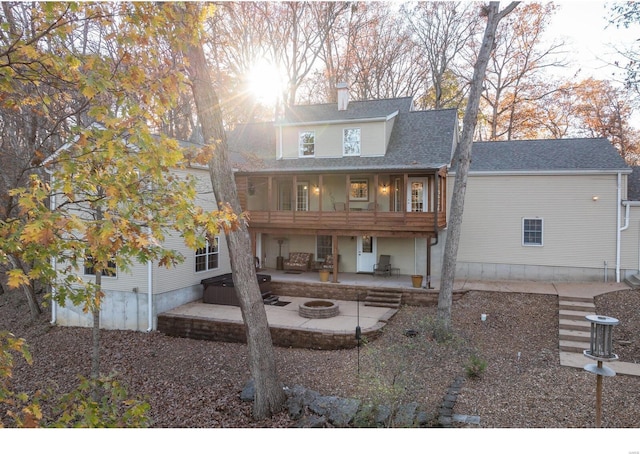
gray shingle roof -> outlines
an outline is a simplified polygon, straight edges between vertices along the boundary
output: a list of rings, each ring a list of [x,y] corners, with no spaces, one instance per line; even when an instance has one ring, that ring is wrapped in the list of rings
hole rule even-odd
[[[628,177],[627,183],[628,199],[635,201],[640,201],[640,166],[632,166],[632,173]]]
[[[285,119],[283,123],[300,123],[309,122],[349,120],[385,117],[397,111],[401,113],[409,112],[412,108],[412,97],[398,98],[381,100],[359,101],[353,101],[349,102],[347,110],[339,111],[337,107],[337,103],[293,106],[285,111]]]
[[[473,144],[470,172],[521,172],[574,171],[628,171],[629,167],[610,142],[603,138],[578,138],[576,139],[561,139],[510,141],[484,142],[477,142]]]
[[[449,164],[453,150],[457,125],[457,113],[455,109],[419,111],[401,113],[396,118],[386,155],[378,157],[351,157],[329,158],[289,159],[276,160],[275,129],[269,130],[269,124],[265,123],[239,126],[229,133],[229,148],[232,153],[254,154],[260,157],[259,161],[246,160],[234,162],[242,170],[257,172],[302,172],[372,170],[409,170],[438,169]]]

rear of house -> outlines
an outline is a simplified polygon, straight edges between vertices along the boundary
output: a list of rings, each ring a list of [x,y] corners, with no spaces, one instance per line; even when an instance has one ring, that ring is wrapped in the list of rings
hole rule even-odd
[[[372,273],[381,255],[389,255],[393,274],[423,275],[425,287],[440,277],[450,203],[456,174],[450,163],[458,142],[458,123],[456,110],[414,111],[411,98],[350,102],[342,90],[337,103],[291,108],[279,122],[239,125],[229,132],[229,144],[241,206],[248,212],[253,253],[262,268],[282,269],[290,253],[308,258],[306,264],[296,264],[296,270],[331,269],[336,283],[340,272]],[[456,275],[457,279],[585,281],[622,280],[638,273],[640,266],[640,175],[626,165],[613,146],[606,139],[565,139],[474,143],[466,196]],[[187,260],[171,270],[136,263],[128,273],[119,271],[102,279],[106,297],[101,313],[101,326],[112,329],[155,330],[157,314],[203,297],[202,280],[231,272],[224,235],[201,251],[188,250],[179,236],[169,237],[164,246],[181,252]],[[53,320],[62,325],[91,326],[91,318],[75,307],[53,308]],[[188,168],[199,180],[199,203],[207,210],[217,209],[206,168]]]
[[[627,198],[627,178],[631,171],[612,145],[606,139],[563,139],[475,143],[469,176],[458,259],[457,277],[473,279],[507,279],[561,281],[612,281],[637,271],[638,231],[632,233],[624,229],[623,203]],[[448,183],[453,185],[455,168]]]

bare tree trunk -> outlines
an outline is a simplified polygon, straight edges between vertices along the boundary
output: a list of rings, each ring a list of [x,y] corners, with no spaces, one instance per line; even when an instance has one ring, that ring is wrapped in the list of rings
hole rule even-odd
[[[277,374],[271,336],[262,297],[257,280],[249,233],[246,225],[242,223],[240,228],[226,234],[235,288],[238,295],[246,331],[250,368],[255,386],[255,395],[253,413],[254,419],[264,419],[282,410],[286,398]],[[189,74],[196,106],[202,129],[205,144],[213,148],[213,155],[209,162],[210,178],[217,203],[228,203],[235,213],[240,213],[241,209],[232,170],[228,160],[227,143],[219,103],[201,45],[189,45],[186,53],[189,63]]]
[[[452,196],[444,254],[438,303],[437,318],[445,332],[450,332],[452,328],[451,317],[451,310],[453,294],[453,286],[457,261],[457,255],[461,230],[468,172],[470,164],[474,131],[476,126],[480,99],[487,66],[494,43],[496,29],[500,20],[517,6],[518,2],[512,2],[503,10],[499,12],[499,2],[490,2],[486,8],[487,22],[482,44],[474,69],[474,73],[470,88],[469,98],[463,121],[463,133],[455,154],[456,172],[454,187]]]

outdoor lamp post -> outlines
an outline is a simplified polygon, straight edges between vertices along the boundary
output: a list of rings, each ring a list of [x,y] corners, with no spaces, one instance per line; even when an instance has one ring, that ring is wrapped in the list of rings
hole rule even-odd
[[[587,364],[584,369],[597,375],[596,394],[596,428],[601,427],[602,402],[602,376],[615,376],[616,374],[614,370],[603,365],[603,361],[614,361],[618,360],[618,356],[612,352],[612,336],[613,326],[618,325],[619,321],[612,317],[596,315],[589,315],[585,317],[591,324],[590,341],[590,350],[584,350],[584,355],[589,358],[597,360],[597,364]]]

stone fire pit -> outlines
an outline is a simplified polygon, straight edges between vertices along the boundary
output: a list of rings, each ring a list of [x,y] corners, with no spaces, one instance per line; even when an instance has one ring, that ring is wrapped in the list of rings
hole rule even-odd
[[[331,301],[321,300],[313,300],[300,304],[299,309],[299,315],[304,318],[317,319],[330,318],[339,315],[339,306]]]

